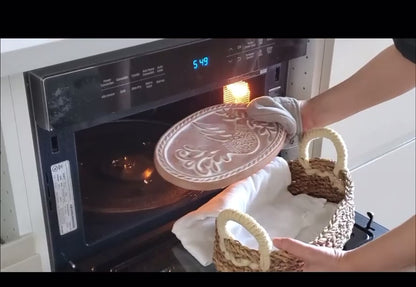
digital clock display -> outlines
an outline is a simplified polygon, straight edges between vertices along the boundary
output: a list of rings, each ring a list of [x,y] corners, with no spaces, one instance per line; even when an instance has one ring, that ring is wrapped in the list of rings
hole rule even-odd
[[[199,58],[197,58],[192,60],[193,68],[194,70],[198,70],[208,66],[209,64],[209,57],[207,56]]]

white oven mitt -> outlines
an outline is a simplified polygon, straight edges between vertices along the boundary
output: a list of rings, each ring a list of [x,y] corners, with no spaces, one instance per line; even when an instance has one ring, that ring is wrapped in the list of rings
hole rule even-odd
[[[307,242],[314,239],[316,235],[320,233],[325,225],[329,223],[331,212],[336,211],[336,205],[332,203],[326,203],[325,199],[311,197],[303,194],[294,196],[286,190],[291,181],[291,174],[286,160],[281,157],[277,157],[262,169],[251,176],[228,187],[198,209],[187,214],[174,223],[172,231],[181,242],[185,249],[199,261],[201,265],[206,266],[212,263],[215,232],[215,220],[221,211],[228,208],[236,209],[251,215],[262,226],[266,229],[271,237],[284,236],[296,238],[299,234]],[[237,223],[230,221],[227,225],[227,229],[233,234],[234,238],[250,248],[258,248],[257,243],[252,235],[243,227]],[[329,214],[326,218],[325,214]]]
[[[296,146],[303,130],[302,125],[299,102],[297,99],[290,97],[277,97],[264,96],[253,99],[247,106],[247,113],[249,117],[257,121],[274,122],[281,124],[288,134],[286,140],[284,149],[288,149]]]

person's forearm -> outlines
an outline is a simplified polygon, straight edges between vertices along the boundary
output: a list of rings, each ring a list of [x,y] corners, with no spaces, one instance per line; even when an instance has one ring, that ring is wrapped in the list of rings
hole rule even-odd
[[[343,258],[343,266],[348,271],[399,271],[404,268],[409,266],[416,265],[415,244],[416,221],[414,215],[404,223],[377,239],[369,242],[362,246],[353,250],[346,252]]]
[[[331,124],[370,107],[393,98],[402,94],[415,86],[416,71],[415,64],[403,57],[393,44],[379,54],[348,79],[309,100],[301,102],[301,109],[303,128],[303,132],[315,127],[322,127]]]

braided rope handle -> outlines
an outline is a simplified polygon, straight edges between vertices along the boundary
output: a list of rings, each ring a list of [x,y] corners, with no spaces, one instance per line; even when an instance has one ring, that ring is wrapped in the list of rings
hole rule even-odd
[[[266,230],[252,217],[244,213],[234,209],[225,209],[218,214],[217,221],[217,230],[219,237],[219,246],[224,255],[227,260],[231,260],[234,265],[239,266],[248,266],[253,269],[265,271],[269,270],[271,262],[270,255],[272,248],[272,241]],[[311,174],[316,174],[322,177],[327,175],[333,184],[340,190],[345,190],[339,181],[339,172],[343,170],[347,171],[347,151],[344,142],[338,133],[329,128],[316,128],[305,133],[299,147],[299,162],[304,168],[306,173]],[[226,249],[224,239],[233,239],[233,235],[226,229],[226,223],[231,220],[240,224],[244,227],[254,236],[257,241],[259,246],[258,250],[260,257],[259,264],[255,263],[243,258],[236,259],[231,252]],[[309,162],[309,144],[314,138],[327,138],[332,141],[336,149],[337,155],[337,160],[334,168],[333,173],[324,172],[317,170],[311,168]]]
[[[270,267],[270,253],[272,249],[272,241],[266,230],[252,217],[235,209],[225,209],[218,214],[217,221],[217,230],[220,238],[219,243],[220,248],[227,260],[231,260],[235,266],[248,266],[255,270],[267,271]],[[224,241],[225,238],[229,239],[233,239],[233,235],[226,229],[226,223],[231,220],[240,224],[244,227],[254,236],[257,241],[259,246],[258,250],[260,255],[260,259],[258,264],[244,258],[238,259],[235,258],[232,253],[227,251]]]
[[[312,129],[306,132],[302,138],[301,142],[299,146],[299,160],[300,164],[304,167],[306,171],[311,170],[309,162],[309,145],[312,140],[323,137],[331,140],[335,147],[337,155],[337,158],[333,172],[336,177],[339,178],[339,172],[342,170],[347,171],[347,150],[344,142],[339,134],[335,131],[329,128],[325,127],[323,128],[318,128]],[[319,176],[324,176],[329,174],[320,173]]]

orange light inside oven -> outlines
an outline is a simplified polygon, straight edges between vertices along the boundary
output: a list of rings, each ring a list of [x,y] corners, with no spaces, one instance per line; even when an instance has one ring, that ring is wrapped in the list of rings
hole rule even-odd
[[[223,102],[226,103],[249,103],[250,99],[250,91],[248,83],[244,81],[240,81],[235,83],[227,85],[223,87]]]
[[[142,176],[143,180],[144,178],[143,182],[147,184],[151,182],[151,179],[150,178],[153,172],[153,169],[151,168],[147,168],[143,171]]]

